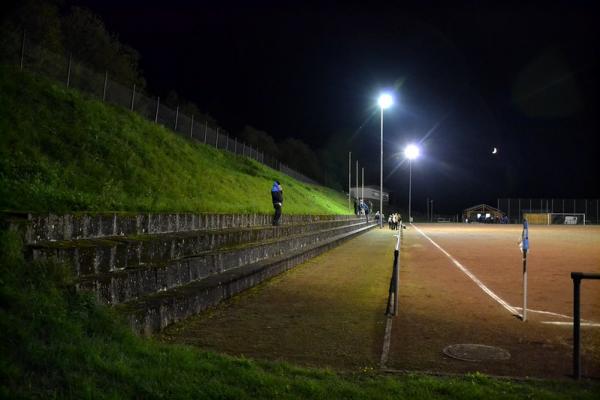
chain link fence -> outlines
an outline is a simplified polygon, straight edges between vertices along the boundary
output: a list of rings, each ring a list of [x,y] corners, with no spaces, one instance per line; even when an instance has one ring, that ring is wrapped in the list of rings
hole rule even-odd
[[[503,199],[498,199],[497,208],[505,213],[511,223],[521,223],[524,213],[557,213],[566,214],[570,213],[577,214],[585,214],[586,223],[600,224],[600,203],[599,199],[542,199],[520,198],[505,198]]]
[[[127,85],[112,80],[108,72],[99,72],[73,58],[55,54],[28,40],[25,32],[21,35],[8,35],[3,38],[4,63],[18,66],[22,70],[26,70],[64,83],[66,87],[76,89],[104,102],[125,108],[140,115],[146,119],[162,125],[177,134],[185,137],[243,157],[249,157],[300,181],[312,184],[318,184],[316,181],[298,172],[270,156],[228,134],[228,132],[206,120],[199,119],[181,113],[178,107],[174,110],[161,103],[160,97],[153,96],[137,88],[135,84]]]

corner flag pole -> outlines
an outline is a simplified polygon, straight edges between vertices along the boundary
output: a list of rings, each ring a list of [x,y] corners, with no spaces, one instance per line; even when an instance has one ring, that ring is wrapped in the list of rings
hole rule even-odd
[[[521,240],[520,245],[523,256],[522,261],[523,259],[523,302],[522,321],[526,321],[527,317],[527,255],[529,247],[528,236],[528,224],[527,219],[524,219],[523,224],[523,228]]]

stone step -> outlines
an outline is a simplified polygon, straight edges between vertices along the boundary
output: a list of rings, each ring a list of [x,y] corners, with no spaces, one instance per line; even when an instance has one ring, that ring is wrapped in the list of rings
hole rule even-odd
[[[359,222],[364,220],[354,218],[342,220],[326,220],[309,223],[296,223],[274,227],[270,225],[245,228],[229,228],[218,230],[205,230],[160,234],[73,240],[41,241],[27,246],[28,257],[35,260],[52,258],[72,265],[74,274],[78,277],[118,271],[130,268],[135,268],[142,264],[156,264],[191,256],[210,250],[247,243],[252,243],[342,226]]]
[[[101,213],[77,213],[60,215],[50,214],[6,213],[0,214],[2,225],[22,234],[25,244],[32,244],[42,241],[51,241],[102,238],[120,236],[129,236],[219,229],[261,226],[271,225],[271,215],[265,214],[230,214],[178,213],[129,213],[123,212]],[[335,216],[331,215],[289,215],[283,214],[281,221],[283,225],[298,223],[309,223],[321,221],[344,220],[355,218],[354,215]]]
[[[141,263],[132,268],[79,278],[78,289],[83,290],[88,290],[94,293],[99,301],[110,304],[117,304],[156,292],[167,290],[234,269],[304,248],[332,237],[354,231],[365,226],[364,220],[337,226],[330,226],[319,223],[306,227],[306,232],[298,231],[294,234],[273,237],[268,239],[255,242],[246,242],[214,250],[200,251],[188,257],[183,257],[163,262],[145,264]]]
[[[289,269],[338,245],[343,241],[351,238],[372,228],[377,225],[371,223],[337,235],[318,241],[306,246],[233,269],[175,288],[143,297],[117,306],[117,310],[126,314],[131,327],[137,332],[148,335],[158,331],[169,325],[201,312],[236,294]]]

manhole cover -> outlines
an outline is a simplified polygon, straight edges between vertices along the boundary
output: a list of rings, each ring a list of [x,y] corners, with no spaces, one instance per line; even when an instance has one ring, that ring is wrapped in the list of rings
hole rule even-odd
[[[478,344],[454,344],[456,345],[451,345],[444,348],[443,352],[450,357],[465,361],[489,361],[506,360],[510,359],[510,353],[502,348]]]

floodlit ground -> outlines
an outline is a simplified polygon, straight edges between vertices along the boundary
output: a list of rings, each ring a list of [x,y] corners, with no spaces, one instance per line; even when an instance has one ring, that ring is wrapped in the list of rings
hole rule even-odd
[[[522,301],[522,258],[517,244],[522,227],[514,225],[446,225],[432,224],[410,229],[405,236],[401,275],[400,315],[394,320],[388,368],[463,372],[476,370],[492,374],[528,376],[561,377],[571,373],[573,288],[570,271],[600,272],[600,227],[530,226],[530,253],[528,259],[528,321],[524,322],[512,314],[511,307],[521,311]],[[582,335],[583,357],[582,370],[584,375],[600,377],[600,281],[585,281],[582,285],[582,318],[598,325],[583,328]],[[502,347],[511,353],[511,360],[498,362],[472,363],[451,359],[441,353],[445,346],[459,343],[475,343]],[[464,269],[459,268],[450,257],[457,261]]]
[[[521,255],[517,245],[521,230],[520,226],[502,226],[433,224],[410,227],[405,232],[401,259],[400,312],[392,321],[387,368],[394,369],[463,373],[477,371],[498,375],[547,377],[566,377],[571,373],[572,291],[571,271],[600,272],[600,227],[530,227],[530,237],[528,322],[523,322],[513,314],[522,310],[522,270]],[[394,239],[391,231],[375,229],[202,315],[168,329],[162,336],[167,341],[183,342],[236,355],[270,359],[282,359],[306,365],[317,365],[350,370],[378,368],[383,346],[386,320],[384,314],[393,254]],[[469,362],[452,359],[441,353],[445,346],[459,343],[475,343],[501,347],[511,353],[511,360],[491,362]],[[585,326],[582,332],[582,371],[585,376],[600,377],[600,326]],[[600,281],[585,281],[582,285],[582,317],[590,323],[600,323]],[[450,257],[462,266],[462,271]]]

